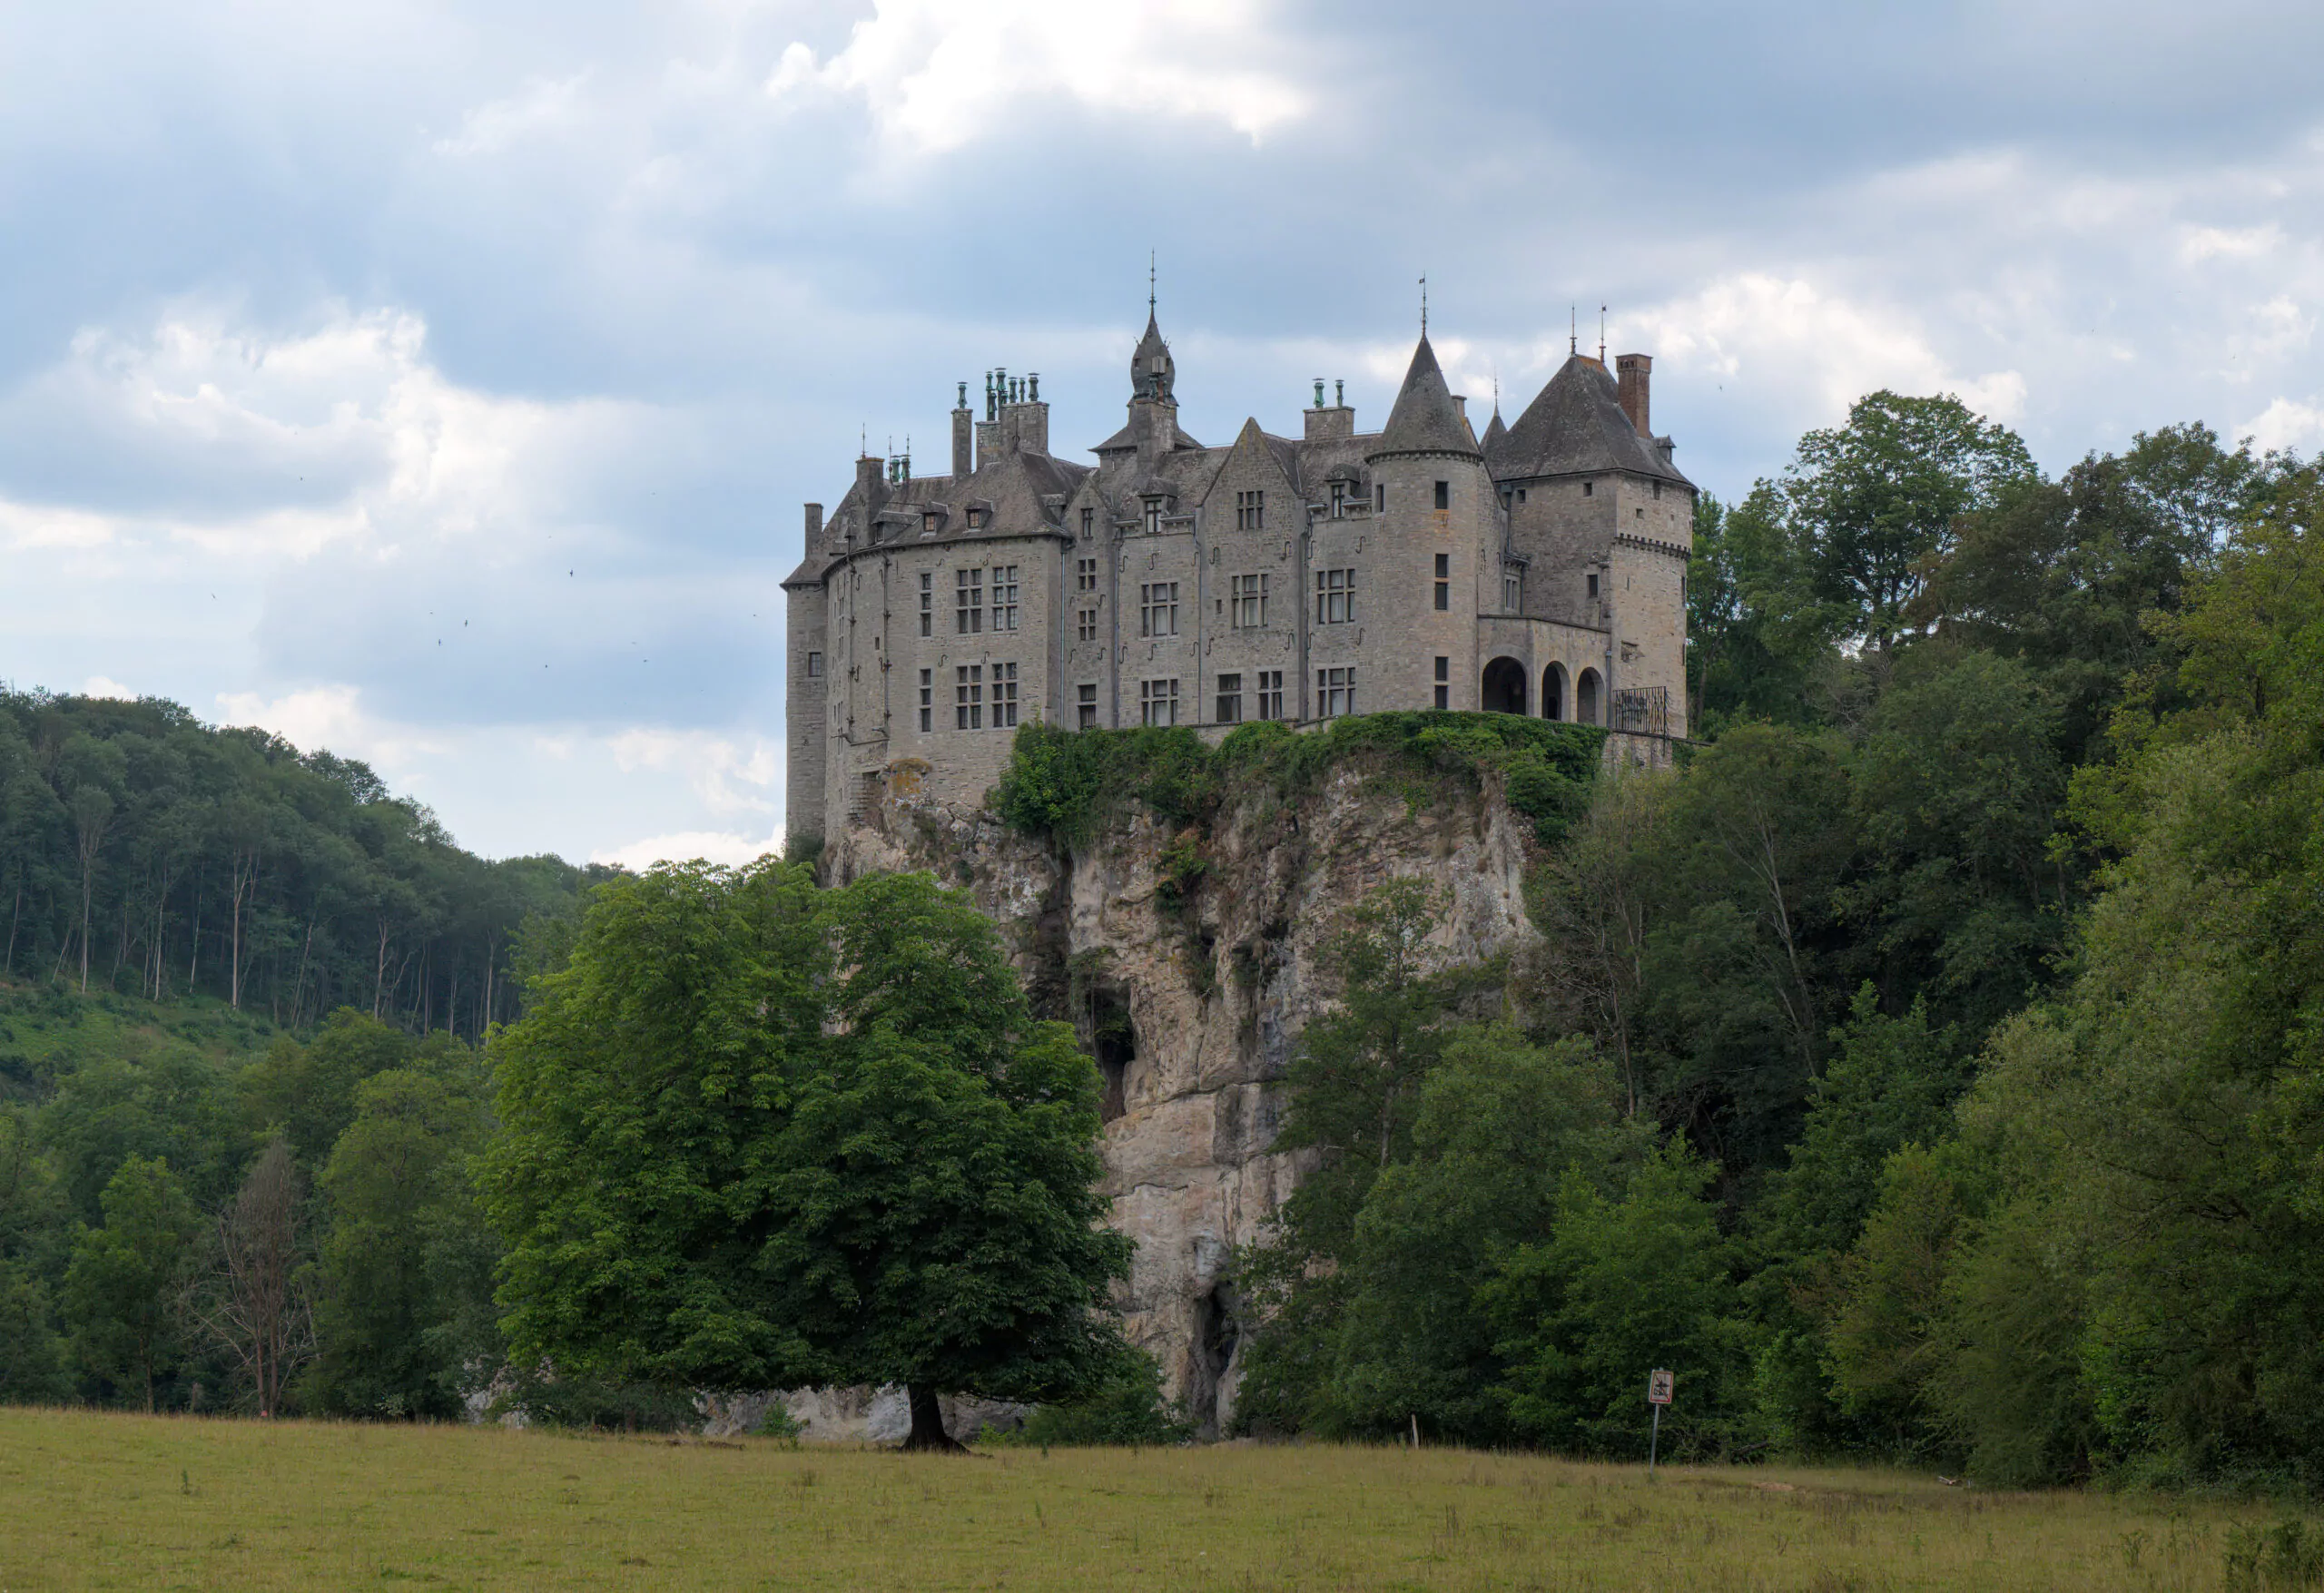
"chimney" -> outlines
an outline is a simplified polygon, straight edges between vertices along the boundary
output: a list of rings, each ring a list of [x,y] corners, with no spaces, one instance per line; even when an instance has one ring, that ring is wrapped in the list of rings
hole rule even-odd
[[[856,468],[857,490],[862,501],[864,522],[868,533],[871,515],[884,504],[888,496],[883,479],[884,460],[866,454],[858,457]]]
[[[815,551],[822,541],[823,529],[823,506],[817,503],[806,503],[804,506],[804,551],[810,554]]]
[[[1634,353],[1616,356],[1620,405],[1635,429],[1643,438],[1652,439],[1649,412],[1649,392],[1651,357]]]
[[[973,416],[966,398],[966,383],[958,383],[959,399],[951,417],[951,476],[956,480],[965,479],[972,471]]]

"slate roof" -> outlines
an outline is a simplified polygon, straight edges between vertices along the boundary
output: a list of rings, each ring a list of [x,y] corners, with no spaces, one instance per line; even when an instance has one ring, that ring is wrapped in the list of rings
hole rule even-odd
[[[944,542],[1019,536],[1048,531],[1062,534],[1059,516],[1063,503],[1090,473],[1092,468],[1028,450],[997,454],[963,482],[948,476],[919,477],[889,488],[878,509],[869,513],[860,487],[852,486],[825,523],[822,553],[811,549],[783,585],[818,584],[844,554],[852,529],[858,547],[919,541],[922,516],[930,508],[948,511],[935,536]],[[987,507],[984,525],[972,531],[966,526],[966,508]]]
[[[1445,453],[1475,457],[1479,451],[1474,437],[1450,392],[1428,339],[1423,336],[1384,428],[1366,454],[1366,460],[1406,453]]]
[[[1497,406],[1492,416],[1481,444],[1481,451],[1490,457],[1505,435],[1507,429]]]
[[[1486,464],[1495,480],[1620,471],[1693,486],[1664,456],[1659,445],[1640,435],[1620,407],[1617,379],[1594,358],[1573,354],[1494,447],[1486,449]]]

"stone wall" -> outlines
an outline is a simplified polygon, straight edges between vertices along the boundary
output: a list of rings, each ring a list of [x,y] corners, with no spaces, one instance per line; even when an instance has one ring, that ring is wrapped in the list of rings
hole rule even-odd
[[[897,779],[861,821],[836,833],[823,863],[835,884],[869,872],[926,868],[974,896],[1004,931],[1038,1004],[1076,1023],[1108,1077],[1104,1155],[1114,1223],[1136,1242],[1132,1273],[1120,1298],[1129,1335],[1161,1362],[1168,1387],[1213,1433],[1229,1419],[1240,1368],[1243,1325],[1229,1272],[1234,1249],[1259,1237],[1303,1169],[1296,1159],[1270,1151],[1281,1114],[1280,1082],[1303,1028],[1338,997],[1320,958],[1345,910],[1389,878],[1425,877],[1451,893],[1432,944],[1447,961],[1484,959],[1531,936],[1521,890],[1531,827],[1489,791],[1411,810],[1404,782],[1375,780],[1351,764],[1292,808],[1265,791],[1232,793],[1205,842],[1207,872],[1181,900],[1166,889],[1158,860],[1174,838],[1140,811],[1114,825],[1079,852],[1067,853],[1007,831],[991,815],[946,805],[914,779]]]

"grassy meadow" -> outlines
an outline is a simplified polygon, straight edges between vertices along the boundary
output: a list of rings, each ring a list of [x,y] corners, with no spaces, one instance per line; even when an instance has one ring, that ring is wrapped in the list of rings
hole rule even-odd
[[[482,1429],[257,1421],[0,1410],[0,1588],[354,1588],[408,1582],[458,1588],[1597,1589],[2192,1589],[2225,1587],[2230,1544],[2274,1515],[2257,1507],[2078,1492],[1989,1494],[1882,1471],[1668,1467],[1653,1480],[1641,1469],[1453,1450],[1236,1445],[1165,1450],[995,1450],[967,1459],[788,1448],[774,1442],[596,1437]]]

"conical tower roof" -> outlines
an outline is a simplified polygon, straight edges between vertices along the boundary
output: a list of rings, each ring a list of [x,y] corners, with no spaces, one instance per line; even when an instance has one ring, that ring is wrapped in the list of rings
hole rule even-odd
[[[1663,456],[1660,447],[1640,435],[1620,406],[1618,382],[1598,359],[1572,354],[1491,452],[1490,465],[1496,480],[1620,471],[1691,485]]]
[[[1446,384],[1430,342],[1423,334],[1379,439],[1366,453],[1367,461],[1398,454],[1435,453],[1477,457],[1478,447]]]
[[[1505,437],[1507,429],[1497,405],[1481,441],[1481,449],[1489,457]]]
[[[1133,355],[1132,372],[1133,391],[1137,397],[1172,399],[1175,377],[1175,365],[1150,305],[1148,324]]]

